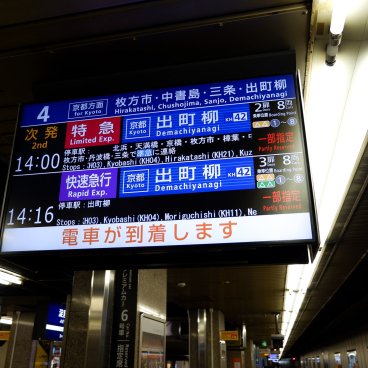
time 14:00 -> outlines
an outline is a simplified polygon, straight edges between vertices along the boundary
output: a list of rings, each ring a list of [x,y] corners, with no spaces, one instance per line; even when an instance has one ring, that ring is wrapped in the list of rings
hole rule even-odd
[[[26,223],[39,224],[44,224],[42,223],[48,224],[52,222],[54,218],[54,214],[53,212],[54,206],[49,206],[45,211],[41,206],[34,209],[30,209],[24,208],[21,209],[18,214],[12,209],[8,210],[9,216],[9,220],[7,223],[8,226],[14,225],[19,222],[22,226]]]
[[[46,154],[42,156],[31,156],[27,158],[20,157],[16,158],[17,164],[15,172],[21,172],[24,170],[33,171],[31,170],[35,168],[39,168],[42,170],[46,170],[50,168],[53,169],[57,169],[60,164],[60,155],[56,153],[52,155]]]

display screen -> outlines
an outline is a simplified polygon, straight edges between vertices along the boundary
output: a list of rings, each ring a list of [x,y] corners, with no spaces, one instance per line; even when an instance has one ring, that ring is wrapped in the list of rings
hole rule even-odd
[[[262,244],[308,244],[317,242],[316,226],[305,143],[300,99],[294,74],[195,85],[41,104],[23,105],[18,123],[5,205],[3,209],[1,251],[6,253],[19,252],[67,250],[74,252],[81,250],[124,248],[136,249],[149,248],[152,253],[155,248],[236,244],[242,246]]]

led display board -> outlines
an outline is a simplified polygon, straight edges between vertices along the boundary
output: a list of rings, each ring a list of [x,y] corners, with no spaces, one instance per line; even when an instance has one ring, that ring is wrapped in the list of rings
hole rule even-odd
[[[23,105],[20,112],[2,220],[1,252],[7,254],[30,252],[62,251],[71,252],[116,249],[119,255],[127,248],[131,252],[148,250],[152,253],[166,249],[204,249],[209,245],[242,247],[272,244],[312,244],[317,242],[317,232],[305,142],[303,120],[298,84],[294,73],[247,79],[226,81],[64,101]]]

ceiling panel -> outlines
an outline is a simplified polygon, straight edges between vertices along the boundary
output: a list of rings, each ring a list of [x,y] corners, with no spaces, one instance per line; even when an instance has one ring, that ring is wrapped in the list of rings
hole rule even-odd
[[[263,339],[269,339],[271,334],[275,333],[275,313],[281,313],[283,306],[283,295],[286,273],[286,266],[245,266],[241,267],[216,267],[168,269],[168,302],[176,304],[186,309],[211,308],[223,311],[227,324],[238,327],[245,323],[248,335],[258,343]],[[180,287],[179,283],[185,283],[185,287]]]

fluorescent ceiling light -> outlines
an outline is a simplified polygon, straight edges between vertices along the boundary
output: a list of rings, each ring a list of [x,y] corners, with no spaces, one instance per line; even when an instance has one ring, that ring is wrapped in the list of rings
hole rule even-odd
[[[332,66],[336,63],[336,58],[341,41],[342,37],[342,33],[344,28],[347,8],[347,0],[334,0],[333,3],[332,15],[331,19],[329,39],[327,44],[326,51],[326,63],[328,66]]]
[[[0,319],[0,324],[4,324],[11,325],[12,323],[12,317],[2,316]]]
[[[22,280],[20,275],[17,274],[2,268],[0,268],[0,283],[7,285],[11,284],[11,283],[20,285],[22,284]]]
[[[347,9],[347,5],[348,1],[346,0],[334,0],[333,3],[332,17],[331,18],[330,32],[334,35],[342,34],[344,27]]]

